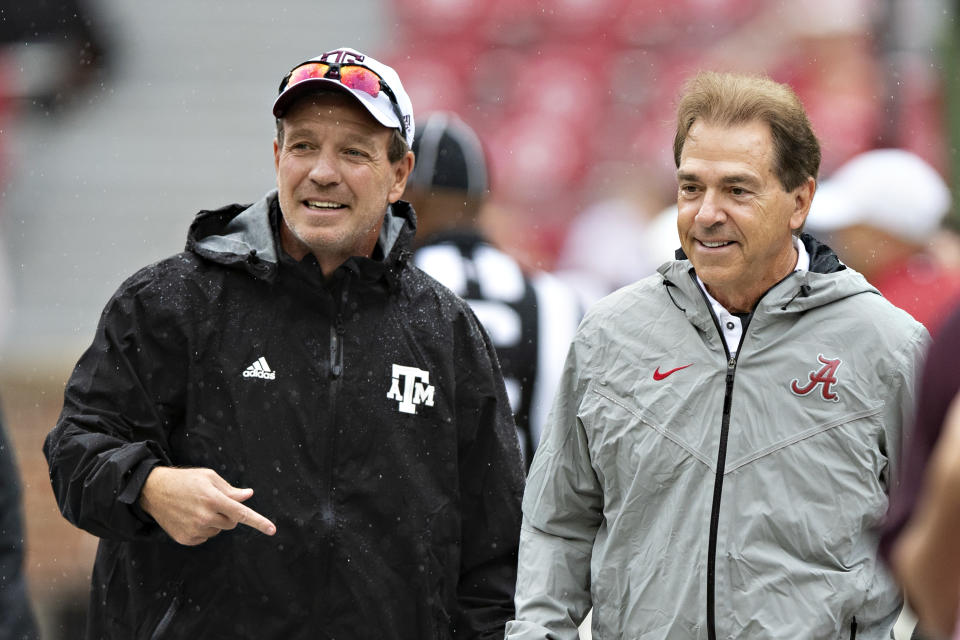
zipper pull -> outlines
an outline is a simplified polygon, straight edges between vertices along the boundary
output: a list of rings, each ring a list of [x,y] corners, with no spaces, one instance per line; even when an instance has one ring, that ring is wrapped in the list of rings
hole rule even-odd
[[[348,301],[347,281],[345,281],[340,296],[340,303],[336,311],[335,323],[331,328],[331,342],[330,365],[331,377],[335,379],[340,377],[343,372],[343,359],[344,341],[345,329],[343,321],[343,313]]]
[[[345,328],[342,321],[342,315],[338,312],[334,327],[331,328],[331,375],[334,379],[340,377],[343,371],[343,337],[345,333]]]

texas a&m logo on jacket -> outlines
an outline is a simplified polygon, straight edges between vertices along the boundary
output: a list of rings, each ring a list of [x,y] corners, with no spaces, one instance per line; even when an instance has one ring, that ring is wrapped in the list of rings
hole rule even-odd
[[[410,414],[416,414],[417,406],[422,404],[430,407],[434,406],[434,397],[435,387],[429,384],[429,372],[418,368],[392,364],[392,381],[386,398],[399,401],[399,411]]]
[[[837,393],[832,388],[838,383],[837,372],[842,360],[838,358],[832,359],[819,354],[817,359],[822,365],[819,369],[809,372],[805,381],[794,379],[790,385],[791,392],[799,396],[806,396],[814,391],[819,387],[820,393],[823,400],[838,402],[839,398]]]

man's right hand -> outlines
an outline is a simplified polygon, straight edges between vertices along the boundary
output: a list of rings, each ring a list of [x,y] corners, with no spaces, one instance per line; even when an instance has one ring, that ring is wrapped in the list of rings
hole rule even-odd
[[[140,495],[139,504],[174,540],[183,545],[199,545],[224,530],[234,529],[239,523],[250,526],[267,535],[274,535],[276,527],[271,521],[241,503],[253,496],[253,489],[233,487],[214,471],[206,468],[189,468],[155,467],[148,476]]]

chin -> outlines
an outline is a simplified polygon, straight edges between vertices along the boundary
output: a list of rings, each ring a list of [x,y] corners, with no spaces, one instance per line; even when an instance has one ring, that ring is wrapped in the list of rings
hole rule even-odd
[[[697,274],[704,283],[711,286],[721,286],[735,279],[735,274],[732,274],[727,268],[720,266],[699,264],[701,265],[693,264]]]

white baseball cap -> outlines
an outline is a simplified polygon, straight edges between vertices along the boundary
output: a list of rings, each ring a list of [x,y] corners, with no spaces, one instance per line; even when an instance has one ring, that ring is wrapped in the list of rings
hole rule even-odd
[[[904,239],[922,244],[938,229],[951,207],[951,195],[948,186],[936,170],[916,154],[900,149],[878,149],[859,154],[837,169],[828,180],[824,180],[817,188],[805,226],[813,232],[819,230],[828,232],[858,224],[866,225],[886,231]]]
[[[409,147],[413,145],[415,126],[411,101],[394,69],[362,53],[350,48],[339,48],[325,53],[297,65],[283,77],[273,108],[273,115],[279,118],[292,102],[303,95],[324,86],[335,87],[348,93],[360,102],[378,122],[389,128],[400,129]]]

